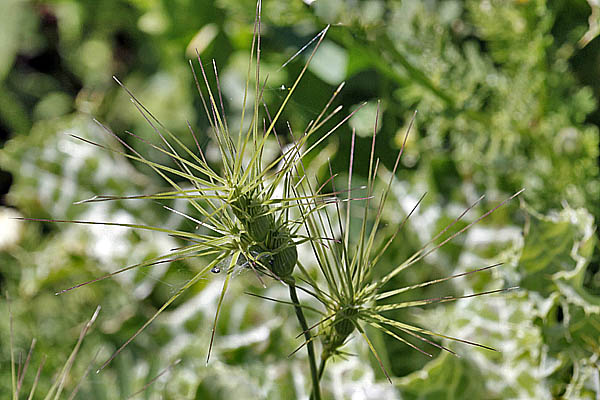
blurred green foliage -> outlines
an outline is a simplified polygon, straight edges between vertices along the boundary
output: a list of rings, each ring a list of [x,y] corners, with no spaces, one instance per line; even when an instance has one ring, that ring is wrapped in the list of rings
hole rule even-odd
[[[262,70],[270,76],[264,93],[268,104],[279,104],[303,63],[304,53],[281,71],[277,68],[327,24],[333,25],[284,115],[298,136],[343,79],[347,84],[337,101],[348,111],[365,100],[369,104],[314,155],[313,165],[325,165],[329,156],[335,172],[347,170],[351,128],[357,128],[357,149],[368,148],[376,100],[381,100],[382,118],[378,133],[382,168],[391,169],[406,127],[414,109],[419,111],[394,188],[394,202],[384,214],[390,232],[425,190],[427,200],[380,262],[391,270],[484,192],[489,198],[474,213],[488,209],[500,199],[525,186],[521,208],[517,200],[401,276],[392,285],[433,279],[500,261],[507,263],[498,270],[421,291],[422,298],[479,291],[518,284],[519,291],[397,315],[449,334],[497,347],[499,354],[452,344],[463,358],[440,353],[431,361],[396,341],[379,336],[376,343],[395,378],[393,387],[383,382],[377,364],[357,340],[350,344],[358,356],[333,364],[323,380],[326,398],[346,398],[359,389],[366,398],[543,398],[594,399],[600,394],[600,253],[596,226],[600,212],[599,140],[600,42],[597,37],[598,7],[593,1],[367,1],[319,0],[312,2],[266,0],[263,5]],[[215,59],[230,125],[238,124],[254,20],[255,0],[193,1],[189,0],[29,1],[0,1],[0,161],[3,204],[29,218],[120,220],[182,228],[188,224],[154,203],[125,202],[78,205],[72,203],[99,194],[127,195],[153,192],[165,187],[158,176],[126,159],[66,136],[73,134],[111,146],[118,146],[91,121],[99,118],[143,155],[165,162],[156,151],[120,132],[128,130],[151,142],[158,138],[111,78],[116,74],[156,116],[188,145],[195,146],[185,123],[192,123],[210,159],[206,120],[186,61],[198,50],[208,71]],[[48,355],[38,391],[43,394],[68,356],[82,325],[99,303],[104,307],[76,362],[69,388],[73,388],[96,352],[105,359],[128,338],[203,264],[199,260],[138,270],[58,296],[53,293],[182,245],[178,240],[144,232],[48,223],[22,223],[16,229],[7,207],[1,207],[0,288],[12,298],[16,350],[25,354],[33,336],[39,340],[31,365],[39,365],[42,353]],[[145,392],[145,398],[202,399],[229,397],[283,399],[305,396],[306,366],[300,352],[290,361],[298,328],[286,321],[290,308],[243,295],[247,290],[281,298],[283,289],[274,285],[264,292],[251,276],[240,276],[220,319],[215,357],[207,367],[204,362],[220,280],[204,280],[138,338],[103,372],[85,377],[78,398],[117,399],[135,392],[176,358],[183,359]],[[0,394],[10,392],[8,310],[3,299],[0,312]],[[355,155],[355,173],[366,175],[367,151]],[[31,387],[34,374],[30,371],[23,386]]]

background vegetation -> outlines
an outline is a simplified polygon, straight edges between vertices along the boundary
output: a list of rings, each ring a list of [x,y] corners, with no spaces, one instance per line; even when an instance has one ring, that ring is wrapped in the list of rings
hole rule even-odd
[[[383,111],[377,155],[389,170],[413,110],[419,112],[385,219],[391,231],[425,190],[429,195],[381,264],[393,268],[482,194],[488,195],[472,218],[524,186],[523,196],[397,278],[396,285],[432,279],[503,261],[501,268],[421,292],[422,297],[462,294],[514,285],[522,289],[506,294],[465,300],[394,316],[497,348],[497,354],[450,343],[462,358],[440,353],[432,360],[382,335],[376,343],[395,382],[387,383],[359,339],[350,343],[350,351],[358,355],[332,364],[324,377],[325,398],[405,398],[409,399],[478,398],[597,398],[600,394],[600,255],[596,225],[600,212],[600,180],[598,171],[600,72],[599,8],[592,0],[438,1],[411,2],[334,0],[309,2],[265,0],[262,70],[271,73],[266,92],[268,104],[279,104],[303,64],[302,56],[282,70],[277,68],[326,25],[333,25],[284,117],[298,133],[315,116],[341,80],[347,84],[337,101],[348,111],[365,100],[369,104],[322,146],[312,163],[319,167],[330,157],[336,172],[348,168],[351,127],[359,134],[357,149],[366,148],[378,99]],[[17,222],[10,217],[135,221],[180,228],[187,223],[154,203],[119,202],[77,206],[72,203],[99,194],[123,195],[156,192],[165,186],[160,178],[144,167],[66,136],[66,132],[112,144],[91,120],[96,117],[118,133],[128,130],[154,141],[153,132],[110,77],[116,74],[163,123],[188,141],[186,119],[203,135],[208,128],[187,62],[198,48],[205,62],[215,59],[231,124],[239,117],[253,22],[254,0],[178,0],[38,1],[4,0],[0,4],[0,185],[3,193],[0,220],[0,289],[11,296],[16,348],[25,355],[32,338],[39,340],[31,364],[37,366],[44,354],[48,355],[37,392],[47,392],[54,373],[64,364],[84,322],[99,303],[103,308],[77,359],[68,388],[73,388],[97,352],[100,361],[128,338],[202,265],[202,261],[173,263],[132,272],[56,297],[57,291],[179,246],[176,239],[145,232],[49,223]],[[205,366],[211,321],[223,279],[209,277],[187,293],[122,353],[106,371],[83,378],[78,398],[111,399],[131,395],[176,359],[182,360],[139,396],[149,398],[301,398],[309,387],[302,353],[285,358],[298,344],[292,308],[243,295],[243,291],[258,284],[252,275],[237,277],[220,320],[214,358]],[[10,393],[8,306],[3,299],[0,308],[0,394]],[[356,173],[365,175],[368,151],[356,152]],[[284,299],[286,288],[273,283],[263,294]],[[157,159],[147,145],[131,141],[135,149]],[[24,388],[32,387],[33,368],[25,379]],[[211,157],[211,146],[205,135],[200,139]]]

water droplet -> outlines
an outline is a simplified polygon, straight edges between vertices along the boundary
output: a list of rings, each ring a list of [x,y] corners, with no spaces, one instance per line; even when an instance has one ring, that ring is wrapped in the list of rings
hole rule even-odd
[[[213,273],[217,274],[221,272],[221,271],[220,267],[216,266],[212,268],[211,271]]]

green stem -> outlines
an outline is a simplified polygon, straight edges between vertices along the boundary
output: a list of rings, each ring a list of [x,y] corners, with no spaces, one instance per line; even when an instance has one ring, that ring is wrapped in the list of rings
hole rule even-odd
[[[327,359],[328,358],[322,358],[321,361],[319,368],[318,374],[318,378],[319,380],[322,378],[324,371]]]
[[[311,399],[317,400],[321,400],[318,373],[316,365],[314,347],[310,331],[298,299],[294,283],[290,281],[289,286],[290,297],[294,305],[296,315],[301,327],[304,332],[304,336],[307,344],[306,345],[308,353],[312,382],[312,390]]]

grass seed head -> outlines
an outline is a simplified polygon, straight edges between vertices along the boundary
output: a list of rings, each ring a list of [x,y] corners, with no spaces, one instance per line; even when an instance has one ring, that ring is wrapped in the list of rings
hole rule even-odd
[[[302,159],[351,117],[352,113],[306,148],[310,138],[341,110],[341,105],[330,112],[330,106],[343,85],[338,87],[319,115],[293,144],[267,163],[263,158],[265,144],[275,136],[275,127],[327,32],[327,26],[309,44],[315,43],[306,61],[275,113],[269,113],[265,104],[265,116],[259,115],[259,105],[264,104],[263,94],[266,83],[260,75],[261,0],[258,1],[239,131],[231,133],[225,114],[216,66],[213,62],[218,97],[214,94],[199,54],[197,62],[202,74],[197,74],[193,61],[189,62],[199,95],[210,126],[210,134],[221,156],[221,165],[216,168],[209,164],[190,124],[188,126],[198,150],[188,148],[178,136],[167,129],[135,96],[118,78],[113,78],[126,92],[134,106],[160,139],[156,145],[130,132],[124,132],[134,140],[140,140],[171,161],[163,163],[147,158],[99,121],[94,121],[122,147],[115,148],[74,136],[78,139],[147,166],[165,181],[171,188],[155,194],[126,196],[98,195],[78,203],[130,200],[150,200],[159,202],[181,200],[187,202],[187,211],[180,211],[164,205],[164,208],[196,224],[197,228],[193,230],[176,229],[133,223],[63,220],[31,220],[96,225],[116,226],[164,233],[186,241],[187,245],[64,290],[58,294],[137,268],[202,257],[211,259],[171,296],[155,314],[102,365],[101,370],[184,292],[204,278],[209,271],[216,273],[227,271],[213,326],[213,338],[220,308],[234,269],[252,268],[262,284],[261,274],[289,283],[293,281],[292,274],[298,258],[296,243],[306,239],[298,235],[298,220],[293,221],[294,209],[306,208],[296,213],[303,215],[309,214],[316,203],[315,198],[324,194],[302,197],[294,193],[293,184],[305,178]],[[255,84],[253,98],[249,93],[253,80]],[[286,195],[277,199],[274,194],[282,192]],[[255,99],[252,107],[246,102],[251,98]],[[284,65],[299,55],[298,51]],[[248,108],[252,108],[252,113],[245,114]],[[256,73],[251,79],[253,65]],[[268,126],[261,122],[268,119]]]
[[[341,349],[355,331],[359,331],[388,378],[382,362],[366,333],[365,327],[370,326],[428,356],[432,355],[408,341],[405,337],[418,340],[455,355],[451,350],[427,338],[448,339],[491,350],[487,346],[437,333],[386,317],[385,312],[410,307],[414,307],[506,291],[513,288],[495,290],[462,296],[451,296],[378,305],[377,301],[405,292],[492,268],[498,264],[472,271],[397,289],[387,290],[387,284],[402,271],[418,262],[522,192],[518,192],[444,240],[439,239],[470,210],[476,205],[481,198],[467,209],[454,221],[447,226],[420,249],[405,261],[380,278],[375,278],[373,271],[383,254],[423,199],[424,195],[389,238],[382,240],[376,236],[385,204],[406,142],[406,136],[388,180],[384,182],[382,194],[377,204],[372,203],[375,181],[379,174],[379,162],[374,156],[377,127],[376,122],[372,142],[366,196],[357,200],[363,201],[360,229],[357,242],[353,243],[350,234],[350,225],[352,200],[350,196],[351,187],[354,134],[352,140],[348,184],[348,197],[344,203],[338,200],[334,203],[336,216],[332,219],[324,209],[321,220],[326,221],[327,231],[332,238],[337,236],[331,222],[335,221],[342,236],[340,240],[329,240],[327,245],[320,241],[314,241],[315,254],[319,268],[325,280],[326,288],[315,289],[315,295],[327,310],[318,324],[322,349],[322,363],[332,356],[342,354]],[[307,230],[315,229],[310,235],[323,238],[327,233],[318,231],[317,216],[310,216]],[[345,204],[346,210],[344,223],[340,204]],[[315,282],[306,272],[303,279],[308,282]],[[370,214],[374,204],[376,212],[373,219]],[[334,175],[329,179],[334,186]],[[412,125],[411,120],[407,135]]]

